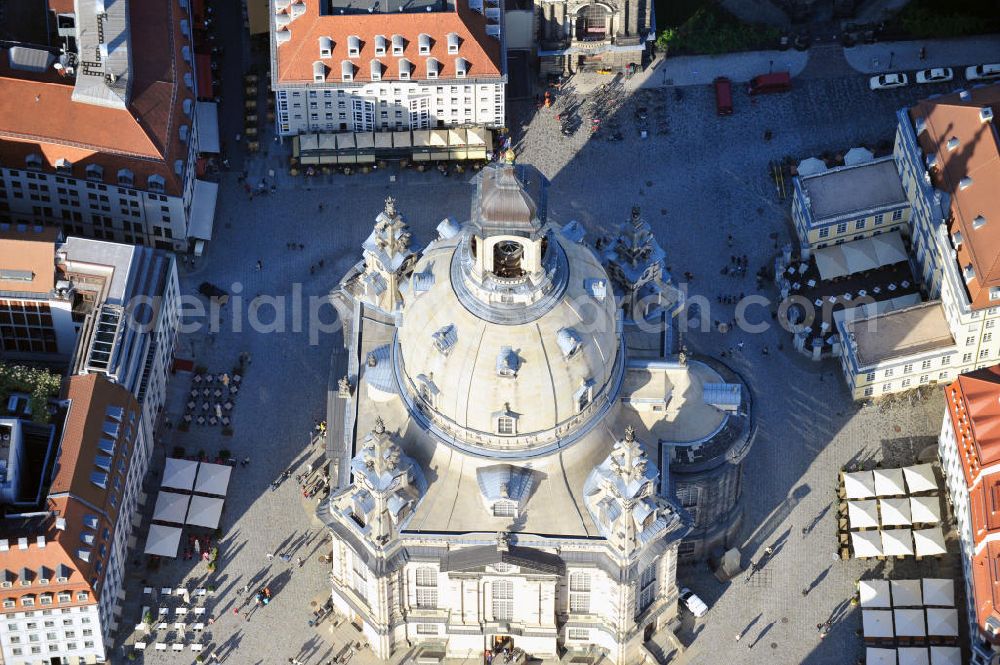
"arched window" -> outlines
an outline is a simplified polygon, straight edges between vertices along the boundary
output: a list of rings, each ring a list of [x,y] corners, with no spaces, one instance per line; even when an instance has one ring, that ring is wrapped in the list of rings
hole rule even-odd
[[[582,41],[601,41],[606,39],[610,14],[604,6],[596,4],[590,4],[580,9],[577,15],[577,40]]]

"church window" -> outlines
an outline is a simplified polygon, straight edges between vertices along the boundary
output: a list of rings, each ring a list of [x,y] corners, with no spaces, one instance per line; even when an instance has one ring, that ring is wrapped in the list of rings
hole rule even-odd
[[[513,617],[513,582],[509,580],[500,580],[492,582],[492,607],[494,620],[501,621],[510,621]]]
[[[433,568],[424,566],[417,569],[415,573],[416,592],[415,594],[416,606],[419,608],[436,608],[438,604],[438,588],[437,571]]]

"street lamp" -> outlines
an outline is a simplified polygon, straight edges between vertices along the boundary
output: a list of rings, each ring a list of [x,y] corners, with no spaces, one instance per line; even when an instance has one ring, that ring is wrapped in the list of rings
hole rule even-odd
[[[894,52],[890,50],[889,57],[888,68],[891,69],[894,56]]]

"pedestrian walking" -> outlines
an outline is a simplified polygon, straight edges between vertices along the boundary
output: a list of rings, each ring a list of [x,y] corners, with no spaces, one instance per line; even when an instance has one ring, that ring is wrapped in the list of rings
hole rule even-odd
[[[245,467],[249,465],[250,461],[249,455],[242,460],[241,465]]]
[[[296,558],[296,563],[298,567],[302,567],[303,563],[304,565],[304,561],[301,556]]]
[[[269,552],[266,555],[267,560],[269,561],[273,559],[274,555],[273,553]]]
[[[234,606],[232,612],[234,616],[238,616],[239,612],[239,608]]]
[[[214,617],[210,615],[207,621],[208,625],[210,625],[214,624]]]
[[[773,553],[773,547],[769,546],[765,548],[764,553],[767,556],[771,556]]]
[[[738,642],[739,642],[742,636],[742,634],[743,633],[739,632],[735,635],[735,641]]]
[[[250,617],[250,611],[247,611],[244,615],[245,620],[248,622],[250,622],[251,618]]]
[[[261,260],[257,260],[256,265],[256,269],[257,271],[261,271],[262,269],[262,262]]]

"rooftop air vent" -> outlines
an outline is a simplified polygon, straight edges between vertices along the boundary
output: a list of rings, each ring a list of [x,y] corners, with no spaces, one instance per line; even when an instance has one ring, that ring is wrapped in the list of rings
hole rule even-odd
[[[952,242],[954,247],[956,248],[960,247],[963,243],[964,238],[961,231],[955,231],[952,235]]]
[[[987,219],[981,214],[973,219],[972,223],[973,229],[979,229],[985,226]]]
[[[969,176],[967,176],[962,178],[959,182],[959,189],[964,190],[968,188],[973,184],[973,179]]]
[[[275,39],[277,44],[280,45],[287,42],[291,39],[291,32],[286,29],[284,30],[280,29],[275,32]]]
[[[974,268],[971,264],[967,264],[963,270],[963,275],[966,282],[969,282],[975,279],[975,272]]]
[[[952,136],[947,142],[947,148],[949,151],[953,151],[959,147],[960,143],[959,138]]]

